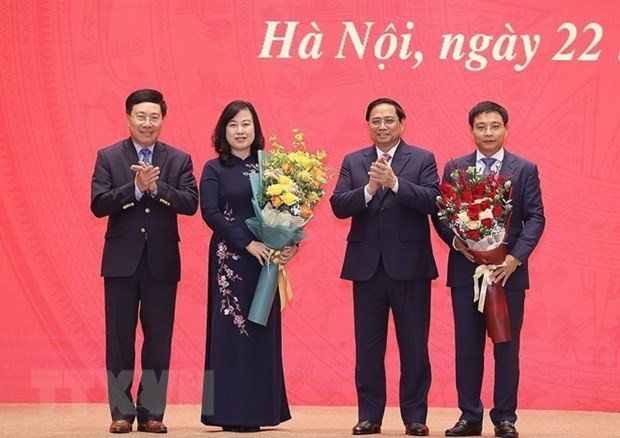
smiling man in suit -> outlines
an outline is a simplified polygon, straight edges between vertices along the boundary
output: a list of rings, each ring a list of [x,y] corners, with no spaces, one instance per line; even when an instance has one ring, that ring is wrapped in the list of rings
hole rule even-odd
[[[435,158],[431,152],[405,143],[401,138],[405,125],[405,112],[397,102],[388,98],[379,98],[368,105],[366,119],[373,145],[347,155],[344,159],[336,186],[330,201],[334,213],[339,219],[352,218],[341,278],[353,281],[353,291],[356,355],[355,379],[358,397],[358,422],[353,429],[353,435],[380,433],[386,401],[385,357],[389,315],[392,311],[400,354],[401,369],[400,390],[400,408],[407,435],[427,436],[427,397],[431,381],[431,373],[428,346],[430,316],[431,282],[438,274],[432,251],[430,237],[429,216],[437,211],[436,198],[439,194],[439,178]]]
[[[108,430],[112,433],[129,433],[137,416],[139,432],[166,433],[168,428],[162,422],[165,409],[177,286],[180,276],[179,236],[177,218],[178,214],[193,215],[198,208],[198,192],[191,157],[186,153],[158,140],[168,110],[162,94],[157,90],[143,89],[131,93],[126,100],[126,117],[131,137],[98,151],[91,187],[91,209],[96,217],[108,217],[101,271],[104,281],[105,296],[106,362],[109,402],[113,422]],[[142,373],[135,405],[131,393],[134,373],[136,328],[139,319],[144,337],[141,357]]]
[[[524,311],[525,291],[529,286],[528,260],[541,237],[545,224],[545,220],[538,169],[535,164],[506,150],[503,145],[508,135],[508,111],[495,102],[485,101],[479,103],[470,110],[469,121],[472,137],[477,147],[476,151],[447,163],[443,173],[443,181],[449,182],[452,170],[476,167],[479,173],[497,172],[511,180],[511,199],[512,211],[508,233],[506,263],[494,271],[491,279],[504,285],[510,322],[511,340],[493,345],[495,365],[493,407],[490,412],[496,438],[515,438],[519,435],[515,427],[519,376],[519,359],[520,337]],[[444,433],[451,437],[481,435],[484,409],[481,399],[481,388],[483,380],[485,337],[484,315],[477,310],[477,305],[474,301],[474,272],[476,268],[473,257],[465,243],[455,237],[455,233],[434,216],[434,224],[441,237],[450,247],[447,282],[451,289],[455,334],[456,360],[456,382],[459,407],[462,413],[456,424]]]

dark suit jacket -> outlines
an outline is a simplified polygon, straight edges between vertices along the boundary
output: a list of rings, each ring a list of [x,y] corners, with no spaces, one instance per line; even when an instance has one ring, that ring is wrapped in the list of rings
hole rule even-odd
[[[436,278],[438,274],[431,247],[428,215],[437,213],[436,198],[439,194],[437,165],[433,154],[423,149],[406,144],[401,140],[391,164],[399,182],[399,190],[396,194],[391,190],[377,192],[368,205],[365,204],[364,189],[369,180],[368,173],[371,165],[377,158],[375,145],[347,155],[344,159],[334,193],[330,199],[334,214],[339,218],[352,218],[341,278],[356,281],[365,281],[373,276],[381,259],[387,274],[395,280],[429,279]]]
[[[541,237],[545,224],[544,212],[538,170],[535,164],[505,150],[505,155],[499,175],[509,177],[512,183],[512,213],[508,234],[507,245],[508,253],[517,258],[522,264],[509,278],[506,285],[507,289],[529,289],[528,259]],[[454,232],[434,218],[435,226],[441,237],[450,247],[447,285],[451,287],[462,287],[473,286],[473,275],[476,265],[468,260],[459,252],[453,249],[452,244]],[[462,169],[476,165],[476,152],[470,154],[448,162],[444,168],[442,181],[450,181],[450,173],[456,168]]]
[[[101,272],[102,276],[116,277],[131,276],[138,266],[147,237],[147,252],[150,271],[154,278],[165,281],[178,281],[180,277],[180,258],[178,244],[180,240],[177,221],[177,214],[193,215],[197,211],[198,203],[198,192],[191,159],[187,153],[160,142],[155,143],[152,160],[153,166],[159,166],[161,173],[157,182],[158,192],[154,199],[148,192],[137,202],[135,195],[134,175],[129,166],[138,163],[138,156],[131,139],[129,138],[98,151],[91,187],[91,211],[98,217],[109,216],[104,246]]]

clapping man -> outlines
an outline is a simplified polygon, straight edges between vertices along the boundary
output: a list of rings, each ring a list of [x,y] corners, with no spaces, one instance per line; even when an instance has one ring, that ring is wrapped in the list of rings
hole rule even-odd
[[[399,348],[401,365],[400,394],[400,407],[406,435],[427,436],[427,397],[431,381],[431,373],[428,346],[430,311],[431,280],[438,275],[431,247],[429,225],[429,216],[437,211],[435,202],[439,192],[439,179],[435,158],[431,152],[405,143],[401,138],[406,123],[405,112],[397,102],[388,98],[380,98],[369,104],[365,114],[372,145],[347,155],[344,159],[336,186],[330,201],[334,214],[341,219],[352,219],[341,277],[353,281],[353,294],[356,354],[355,379],[358,397],[358,422],[353,429],[353,435],[380,433],[386,401],[385,357],[389,314],[392,311]]]
[[[96,217],[108,217],[101,272],[104,278],[105,300],[106,355],[109,403],[113,422],[108,430],[112,433],[129,433],[137,416],[139,432],[166,433],[167,429],[162,421],[165,409],[177,286],[180,276],[179,233],[177,219],[178,214],[193,215],[198,208],[198,193],[190,155],[158,140],[168,108],[159,90],[143,89],[132,93],[127,97],[125,107],[130,137],[98,151],[91,187],[91,209]],[[139,320],[144,337],[141,357],[142,373],[135,404],[131,392],[134,372],[136,327]]]

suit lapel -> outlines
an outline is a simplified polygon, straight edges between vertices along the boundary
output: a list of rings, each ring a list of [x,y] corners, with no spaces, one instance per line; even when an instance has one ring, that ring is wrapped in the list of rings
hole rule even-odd
[[[404,142],[403,143],[401,139],[401,144],[397,148],[391,164],[392,169],[397,177],[409,161],[411,157],[411,151]]]
[[[369,147],[363,151],[363,156],[361,161],[362,163],[364,173],[368,178],[368,173],[373,162],[375,162],[378,158],[375,145]],[[380,189],[375,193],[375,197],[380,201],[382,200],[385,190]],[[371,202],[370,205],[375,204]]]
[[[131,165],[138,163],[138,156],[131,138],[127,138],[122,144],[122,152],[123,158],[125,162],[122,171],[125,172],[126,176],[128,180],[133,180],[135,175],[131,169]]]
[[[363,154],[362,162],[366,176],[370,170],[370,167],[373,162],[377,160],[376,148],[373,146],[366,149]]]
[[[471,166],[476,167],[476,152],[475,152],[467,156],[466,163],[466,168]]]
[[[512,154],[505,150],[504,161],[500,170],[499,174],[505,177],[510,177],[515,174],[516,170],[516,160]]]
[[[165,147],[162,143],[158,142],[156,142],[154,146],[153,158],[152,162],[153,166],[162,168],[167,156],[167,151]]]
[[[123,151],[123,155],[127,161],[128,167],[133,164],[137,164],[139,159],[133,143],[130,137],[124,141],[122,145]]]

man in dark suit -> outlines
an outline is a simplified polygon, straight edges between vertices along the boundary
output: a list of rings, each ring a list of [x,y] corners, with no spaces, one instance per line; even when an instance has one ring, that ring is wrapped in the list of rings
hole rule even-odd
[[[197,211],[198,193],[191,158],[187,153],[158,141],[167,109],[161,93],[155,90],[143,89],[131,93],[126,100],[126,115],[131,137],[98,151],[91,187],[91,209],[96,217],[108,217],[103,254],[101,274],[104,278],[106,339],[106,362],[110,408],[113,422],[108,430],[112,433],[129,433],[136,415],[140,432],[167,433],[167,428],[162,422],[165,408],[177,286],[180,276],[179,234],[177,220],[177,214],[193,215]],[[139,318],[144,337],[141,359],[142,373],[135,405],[131,393],[134,369],[136,327]]]
[[[494,406],[490,412],[496,437],[517,438],[518,433],[515,427],[519,376],[519,357],[520,335],[523,319],[525,291],[529,287],[528,260],[543,232],[545,221],[538,170],[535,164],[511,153],[503,147],[507,135],[508,112],[495,102],[486,101],[476,105],[469,113],[469,122],[478,151],[449,162],[444,168],[443,181],[450,181],[450,174],[455,168],[463,170],[474,165],[482,174],[486,171],[497,172],[510,179],[512,186],[512,214],[508,231],[506,263],[492,274],[492,281],[502,283],[505,287],[511,330],[511,341],[494,344],[495,373]],[[435,219],[434,223],[441,237],[450,247],[447,284],[451,287],[451,293],[455,326],[456,366],[456,381],[459,407],[462,413],[455,426],[446,431],[446,436],[479,436],[482,430],[483,406],[480,397],[483,378],[485,335],[484,315],[477,310],[477,303],[473,303],[474,291],[473,277],[476,266],[473,257],[464,243],[445,225]]]
[[[365,115],[373,145],[347,155],[344,159],[335,190],[330,200],[334,214],[340,219],[351,218],[351,225],[341,277],[353,281],[353,289],[356,355],[355,379],[358,396],[358,410],[359,422],[353,427],[353,435],[379,433],[386,402],[385,358],[389,313],[392,309],[401,362],[400,397],[401,414],[407,435],[426,436],[427,396],[431,381],[431,374],[428,350],[431,280],[438,275],[430,240],[429,215],[436,212],[436,198],[439,193],[439,178],[435,159],[432,153],[417,147],[408,145],[400,139],[405,126],[405,113],[399,104],[392,99],[380,98],[370,103]]]

